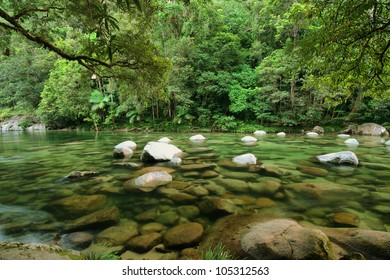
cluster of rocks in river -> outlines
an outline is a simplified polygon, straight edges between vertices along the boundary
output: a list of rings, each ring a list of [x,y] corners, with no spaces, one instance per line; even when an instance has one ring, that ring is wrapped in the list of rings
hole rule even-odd
[[[66,217],[67,223],[44,229],[60,232],[55,245],[45,245],[14,243],[3,243],[0,247],[0,259],[82,259],[88,252],[99,251],[116,254],[122,259],[200,259],[205,251],[220,243],[237,259],[349,259],[354,258],[377,259],[390,259],[390,232],[367,229],[367,222],[349,207],[339,210],[325,209],[328,201],[341,201],[369,197],[381,202],[390,201],[389,192],[368,193],[346,183],[314,180],[328,175],[330,166],[358,167],[361,163],[353,152],[347,151],[316,156],[314,165],[297,167],[297,171],[314,181],[295,180],[290,171],[280,167],[262,163],[254,154],[248,153],[217,161],[208,145],[197,145],[184,151],[173,145],[168,137],[148,143],[139,156],[144,165],[129,165],[131,177],[123,180],[123,191],[117,193],[122,196],[157,197],[156,202],[142,207],[136,204],[125,206],[131,213],[126,215],[105,194],[73,195],[55,200],[43,208],[57,217]],[[268,210],[277,208],[279,200],[299,201],[304,200],[312,201],[318,207],[309,210],[313,216],[327,216],[336,228],[316,225],[298,215],[287,218],[282,214]],[[134,156],[137,145],[131,141],[126,141],[115,146],[112,156],[127,160]],[[70,180],[77,180],[99,176],[95,171],[75,171],[65,177]],[[206,180],[177,180],[177,171],[190,178],[201,178]],[[195,143],[203,143],[207,140],[201,134],[189,139]],[[390,213],[383,202],[377,206],[378,213]],[[252,138],[246,137],[241,142],[255,142]],[[254,136],[265,136],[264,132],[258,131]],[[248,191],[257,196],[247,196]],[[370,166],[374,168],[387,168],[378,166]],[[209,163],[203,159],[213,159]]]

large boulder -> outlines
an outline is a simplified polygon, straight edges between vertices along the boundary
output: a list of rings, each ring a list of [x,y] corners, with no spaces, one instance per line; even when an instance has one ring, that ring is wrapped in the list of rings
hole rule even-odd
[[[256,164],[257,160],[256,156],[254,154],[248,153],[246,154],[242,154],[244,155],[237,156],[233,158],[233,162],[240,165],[252,165]]]
[[[169,161],[176,157],[178,157],[182,152],[182,150],[171,144],[151,141],[145,146],[141,155],[141,161],[146,162],[150,162]]]
[[[320,135],[316,132],[308,132],[305,134],[309,137],[317,137]]]
[[[324,260],[335,259],[335,257],[330,240],[324,233],[316,229],[310,229],[304,228],[294,221],[285,219],[276,219],[267,222],[259,223],[251,227],[241,238],[241,245],[243,250],[255,259],[266,260],[281,260],[285,259],[290,260]]]
[[[324,155],[320,155],[316,157],[321,163],[334,164],[343,164],[356,166],[360,163],[357,157],[353,152],[349,151],[341,151],[343,152],[338,152],[326,154]]]
[[[349,133],[361,135],[383,136],[388,136],[389,132],[382,126],[375,123],[363,123],[365,124],[357,125],[351,125],[343,132],[348,133]]]

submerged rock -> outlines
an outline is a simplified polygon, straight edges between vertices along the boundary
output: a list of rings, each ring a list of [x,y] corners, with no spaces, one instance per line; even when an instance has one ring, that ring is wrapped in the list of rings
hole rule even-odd
[[[75,195],[68,197],[63,198],[50,203],[44,208],[49,210],[50,212],[55,214],[59,216],[64,216],[68,218],[73,218],[88,214],[101,209],[106,205],[107,201],[107,196],[100,194],[96,195],[91,195],[87,196],[81,195]]]
[[[164,245],[168,248],[173,248],[180,249],[194,246],[198,245],[201,240],[203,236],[204,232],[203,226],[198,223],[192,222],[178,225],[170,229],[165,233],[163,238]]]
[[[297,169],[303,173],[304,173],[315,176],[324,176],[328,175],[329,172],[327,170],[320,168],[309,166],[299,166]]]
[[[316,157],[321,163],[338,164],[344,164],[356,166],[360,163],[357,157],[353,152],[349,151],[343,151],[341,152],[331,153],[323,155],[320,155]]]
[[[126,243],[126,247],[130,250],[139,253],[145,253],[149,251],[154,247],[162,242],[162,236],[160,233],[154,232],[152,233],[146,234],[134,237]]]
[[[96,242],[99,243],[103,243],[116,246],[117,245],[123,245],[129,240],[134,237],[138,235],[138,231],[136,227],[132,225],[119,225],[117,226],[113,226],[106,229],[99,233],[96,237]]]
[[[350,226],[355,227],[359,226],[360,221],[358,216],[352,213],[340,212],[335,214],[334,214],[332,218],[334,223],[345,226]]]
[[[149,142],[144,148],[142,153],[141,156],[141,161],[146,162],[171,161],[174,157],[178,157],[182,152],[182,150],[171,144],[156,142]]]
[[[68,175],[64,177],[70,179],[75,179],[79,178],[90,177],[99,174],[98,172],[94,171],[72,171],[72,172],[68,174]]]
[[[65,234],[61,239],[59,245],[64,248],[71,249],[79,249],[86,248],[93,242],[94,236],[94,235],[88,232],[74,232],[69,234]]]
[[[231,214],[239,212],[239,208],[235,206],[235,205],[224,199],[220,198],[211,198],[201,202],[199,205],[201,212],[208,215],[212,215],[218,217],[225,216]]]
[[[81,217],[73,221],[71,221],[65,224],[65,231],[69,231],[89,229],[94,228],[111,226],[117,224],[120,219],[120,213],[118,208],[114,206],[109,208],[103,209]]]

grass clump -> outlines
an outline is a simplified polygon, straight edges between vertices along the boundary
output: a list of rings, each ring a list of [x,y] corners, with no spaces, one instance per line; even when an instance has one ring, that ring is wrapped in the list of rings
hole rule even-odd
[[[222,243],[218,243],[215,247],[209,248],[207,251],[203,253],[203,256],[202,256],[204,260],[232,260],[235,258],[231,254],[225,247]]]

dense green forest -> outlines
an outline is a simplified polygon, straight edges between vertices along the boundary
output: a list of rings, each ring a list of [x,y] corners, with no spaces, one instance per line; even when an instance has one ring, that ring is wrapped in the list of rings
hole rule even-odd
[[[158,129],[206,129],[214,131],[253,131],[261,127],[281,126],[299,129],[318,125],[341,127],[349,123],[375,122],[390,128],[390,3],[384,0],[179,0],[0,0],[0,120],[16,115],[25,116],[25,123],[44,122],[51,128],[78,127],[101,129],[124,127]]]

